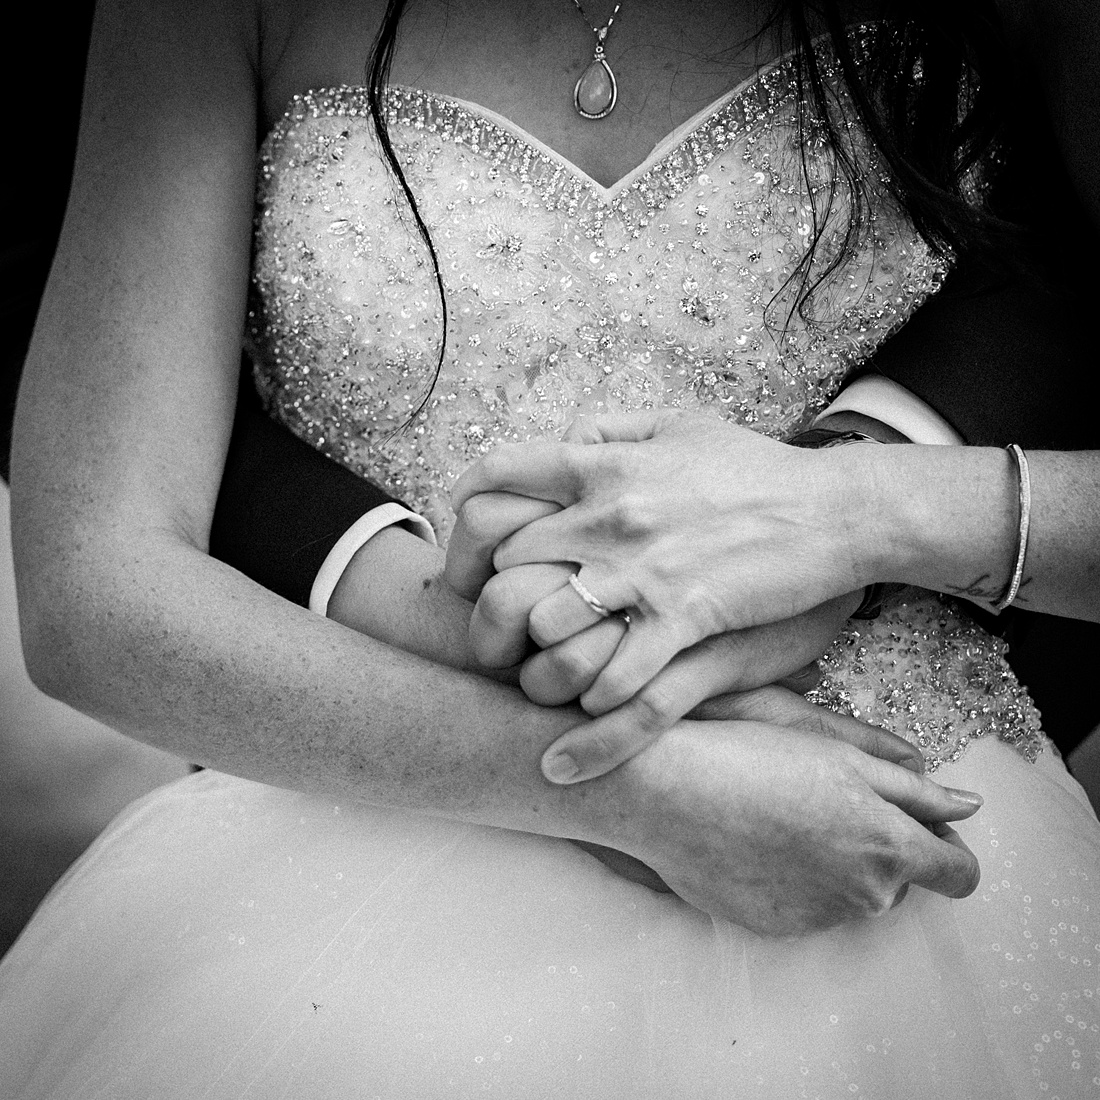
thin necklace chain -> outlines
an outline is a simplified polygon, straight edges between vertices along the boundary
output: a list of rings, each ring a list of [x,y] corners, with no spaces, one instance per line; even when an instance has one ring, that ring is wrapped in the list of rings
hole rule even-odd
[[[603,27],[595,26],[591,26],[591,31],[605,39],[612,25],[623,4],[624,0],[618,0],[607,22]],[[584,10],[579,0],[572,0],[575,6],[581,16],[587,24],[591,24],[590,18]]]

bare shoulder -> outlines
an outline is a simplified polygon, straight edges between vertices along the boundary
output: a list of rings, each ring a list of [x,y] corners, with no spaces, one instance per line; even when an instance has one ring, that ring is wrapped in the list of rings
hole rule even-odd
[[[226,65],[257,67],[261,28],[261,0],[243,0],[230,4],[215,0],[97,0],[90,56],[90,70],[93,77],[108,70],[125,74],[159,72],[168,84],[179,74],[188,73],[192,82],[200,82],[203,76]]]
[[[201,115],[208,115],[207,126],[232,115],[239,120],[254,117],[256,72],[260,34],[258,0],[228,4],[213,0],[97,0],[89,51],[77,167],[77,178],[94,178],[133,157],[149,164],[148,158],[186,132],[198,130]]]
[[[386,15],[387,0],[259,0],[262,5],[259,75],[261,119],[266,130],[281,113],[292,97],[308,90],[362,82],[372,45]]]

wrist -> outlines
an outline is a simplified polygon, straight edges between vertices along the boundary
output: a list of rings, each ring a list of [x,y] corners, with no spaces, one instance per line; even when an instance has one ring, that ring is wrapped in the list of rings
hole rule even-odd
[[[308,605],[311,611],[329,616],[329,602],[345,571],[360,550],[381,532],[397,525],[434,546],[436,542],[434,531],[425,519],[396,502],[390,501],[370,509],[345,531],[328,553],[313,582]]]
[[[693,737],[693,730],[713,723],[683,719],[662,734],[642,751],[600,778],[573,785],[569,789],[583,796],[576,810],[588,833],[587,838],[632,855],[660,873],[660,853],[665,849],[670,822],[695,808],[695,800],[690,793],[700,765],[699,744]],[[724,723],[731,733],[736,723]]]
[[[846,477],[861,502],[861,524],[868,531],[862,550],[857,549],[860,571],[871,570],[878,580],[908,584],[992,606],[1003,594],[1013,569],[1017,530],[1018,481],[1012,456],[998,448],[915,446],[878,449],[877,462],[860,461],[860,455],[839,454],[844,468],[837,476]]]
[[[654,747],[650,747],[602,776],[578,783],[559,785],[542,780],[560,794],[562,810],[569,818],[569,823],[560,834],[569,838],[597,844],[625,852],[639,859],[645,859],[648,848],[644,840],[648,831],[646,825],[655,801],[664,795],[659,786],[657,770],[641,759]],[[582,722],[591,720],[585,715]]]
[[[874,547],[884,541],[877,527],[878,510],[874,503],[878,485],[875,460],[883,449],[878,444],[908,441],[893,429],[861,414],[842,412],[824,419],[788,440],[789,444],[798,448],[828,452],[820,457],[816,497],[832,533],[831,542],[837,575],[851,581],[842,591],[861,589],[864,593],[855,610],[859,617],[874,618],[881,602],[880,576]],[[854,462],[837,461],[833,456],[842,451],[858,456]]]
[[[398,648],[455,668],[464,669],[472,666],[467,629],[473,606],[456,595],[443,578],[444,551],[396,525],[380,531],[358,549],[345,568],[328,602],[328,617],[359,632]]]

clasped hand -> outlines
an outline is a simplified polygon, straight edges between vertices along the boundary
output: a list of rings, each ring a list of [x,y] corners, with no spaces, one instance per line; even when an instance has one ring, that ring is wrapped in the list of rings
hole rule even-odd
[[[560,739],[543,760],[544,772],[554,781],[578,781],[602,774],[639,751],[705,698],[777,682],[804,690],[817,668],[811,663],[827,648],[858,601],[849,572],[819,564],[837,555],[829,548],[828,527],[806,502],[825,497],[814,489],[815,468],[804,453],[711,417],[668,411],[576,421],[562,443],[501,447],[465,474],[455,490],[458,519],[448,550],[447,579],[457,592],[477,603],[470,629],[474,652],[485,667],[504,668],[523,659],[530,637],[542,650],[524,664],[520,682],[531,699],[550,706],[578,699],[589,715],[604,716]],[[629,608],[630,629],[622,616],[602,617],[568,582],[572,574],[610,610]]]
[[[798,494],[786,490],[775,509],[765,503],[777,474],[768,468],[773,448],[785,459],[793,450],[710,419],[673,413],[579,422],[563,444],[503,448],[463,477],[456,491],[458,519],[448,550],[447,578],[458,593],[477,601],[470,624],[472,650],[487,669],[521,665],[520,684],[534,701],[553,706],[578,698],[594,719],[561,737],[543,756],[543,771],[556,782],[576,782],[612,771],[628,786],[647,775],[638,830],[627,828],[614,842],[655,869],[680,896],[706,911],[768,933],[803,932],[895,905],[911,881],[950,896],[965,896],[978,882],[978,864],[947,823],[970,816],[981,803],[977,796],[940,787],[923,776],[920,754],[900,737],[816,707],[780,684],[802,690],[814,683],[815,662],[860,600],[827,571],[810,567],[821,535],[796,536],[813,521],[794,521]],[[610,608],[630,608],[631,621],[598,612],[568,581],[575,572]],[[752,488],[740,494],[713,489],[723,469],[741,469]],[[574,442],[644,442],[650,447],[577,447]],[[771,609],[750,586],[772,584]],[[779,481],[800,477],[798,461],[780,470]],[[774,553],[779,543],[781,568],[752,559]],[[738,499],[751,514],[745,523],[736,518]],[[800,577],[815,596],[795,593]],[[529,638],[543,648],[529,655]],[[732,540],[722,526],[743,532]],[[729,579],[744,576],[744,591]],[[728,465],[743,450],[744,462]]]

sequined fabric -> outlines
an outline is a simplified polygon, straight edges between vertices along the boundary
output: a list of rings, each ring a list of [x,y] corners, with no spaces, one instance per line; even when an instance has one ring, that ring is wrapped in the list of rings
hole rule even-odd
[[[811,133],[805,174],[801,169],[793,69],[783,61],[742,87],[618,184],[605,189],[506,121],[473,106],[421,91],[393,88],[386,99],[391,140],[437,251],[448,311],[445,348],[436,381],[444,316],[430,254],[383,160],[362,89],[339,88],[298,97],[262,146],[250,325],[258,384],[273,414],[305,440],[423,512],[445,539],[451,520],[447,494],[458,474],[495,444],[558,435],[576,415],[667,406],[708,411],[780,439],[806,425],[837,391],[845,376],[937,290],[947,270],[898,211],[856,129],[847,129],[874,215],[848,250],[844,244],[852,195]],[[822,702],[858,712],[920,742],[933,765],[958,753],[971,738],[993,731],[1033,757],[1042,743],[1034,710],[1007,670],[999,646],[960,617],[924,600],[907,605],[921,625],[891,617],[842,639],[828,656]],[[798,310],[799,262],[816,232],[818,240],[812,277],[828,274]],[[972,655],[961,663],[944,655],[961,647]]]
[[[1013,746],[1026,759],[1033,763],[1044,746],[1037,710],[1005,661],[1006,644],[976,626],[954,602],[933,598],[927,593],[911,589],[887,602],[880,617],[872,623],[854,620],[821,661],[822,681],[807,697],[823,705],[902,734],[921,749],[929,772],[945,763],[957,761],[970,741],[992,733]]]

